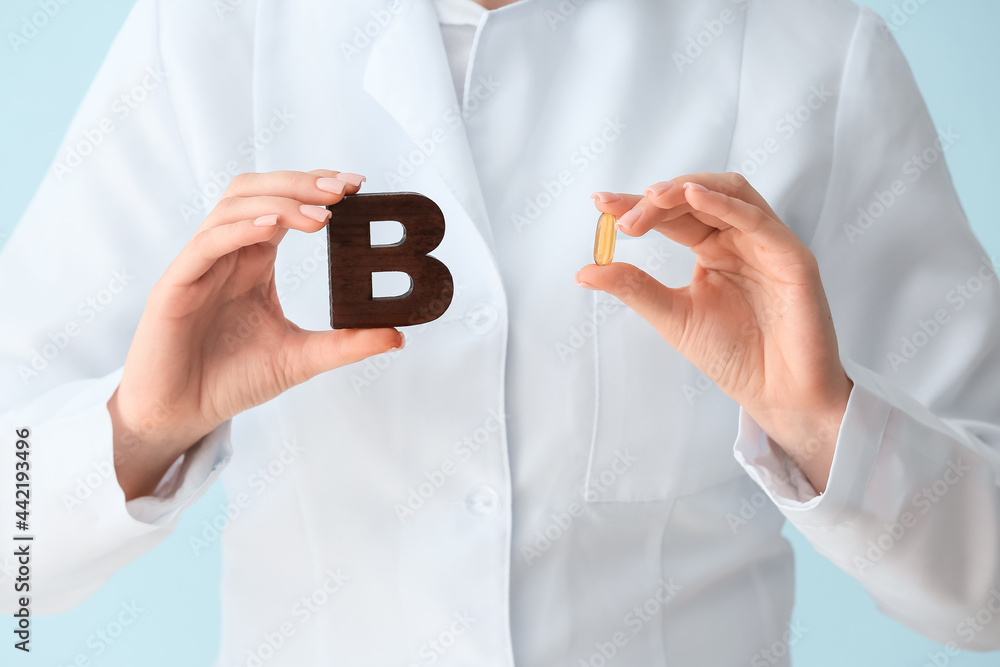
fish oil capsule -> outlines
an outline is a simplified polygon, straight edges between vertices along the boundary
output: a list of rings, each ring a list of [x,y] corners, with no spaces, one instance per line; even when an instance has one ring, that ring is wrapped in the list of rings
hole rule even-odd
[[[613,259],[615,249],[617,230],[616,228],[617,218],[609,213],[602,213],[598,221],[594,250],[594,260],[596,264],[603,266],[611,263]]]

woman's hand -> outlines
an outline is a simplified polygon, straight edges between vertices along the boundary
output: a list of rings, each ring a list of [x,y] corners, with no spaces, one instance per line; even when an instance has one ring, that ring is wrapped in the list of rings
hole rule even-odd
[[[652,185],[643,196],[596,193],[597,209],[617,216],[619,229],[630,236],[640,236],[653,229],[692,249],[698,257],[690,285],[677,289],[668,288],[630,264],[588,265],[577,274],[579,284],[615,295],[655,327],[665,340],[707,375],[724,392],[739,403],[804,472],[818,492],[825,491],[839,429],[853,385],[840,362],[837,339],[815,257],[739,174],[695,174]]]
[[[184,451],[224,421],[262,403],[321,373],[404,345],[403,335],[393,328],[307,332],[285,318],[276,293],[274,262],[278,245],[289,229],[313,233],[325,228],[330,213],[324,208],[357,191],[364,177],[318,169],[308,173],[288,171],[237,176],[197,232],[152,289],[128,353],[120,385],[108,404],[114,427],[116,472],[127,499],[150,493],[172,462]]]

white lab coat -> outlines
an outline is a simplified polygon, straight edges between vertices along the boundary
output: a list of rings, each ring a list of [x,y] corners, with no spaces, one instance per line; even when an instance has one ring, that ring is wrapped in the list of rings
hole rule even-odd
[[[462,104],[456,98],[430,0],[218,3],[139,0],[74,120],[54,167],[0,257],[3,449],[11,450],[13,424],[32,428],[35,611],[75,604],[168,535],[182,513],[220,476],[231,506],[215,518],[224,531],[222,664],[313,665],[599,665],[605,652],[621,665],[785,664],[779,645],[793,605],[792,551],[779,532],[786,518],[822,553],[861,582],[885,612],[927,636],[968,649],[1000,648],[1000,621],[973,630],[964,619],[998,602],[1000,292],[990,261],[970,231],[943,161],[914,163],[935,155],[937,134],[902,54],[872,12],[835,0],[654,2],[629,0],[526,0],[487,14],[479,27]],[[109,469],[113,446],[107,408],[147,293],[236,172],[323,168],[364,173],[366,190],[423,192],[443,207],[449,230],[437,253],[456,277],[457,294],[442,319],[409,330],[407,349],[325,374],[217,428],[176,464],[153,497],[126,502]],[[576,287],[573,272],[590,261],[596,212],[588,195],[595,190],[638,192],[653,182],[692,172],[741,170],[818,257],[848,374],[855,381],[826,493],[819,497],[751,420],[637,316],[612,298]],[[324,236],[291,232],[281,244],[275,271],[282,304],[292,321],[315,330],[329,325]],[[617,254],[670,285],[686,284],[695,261],[688,250],[654,233],[640,239],[620,238]],[[0,479],[9,490],[13,466],[3,464]]]

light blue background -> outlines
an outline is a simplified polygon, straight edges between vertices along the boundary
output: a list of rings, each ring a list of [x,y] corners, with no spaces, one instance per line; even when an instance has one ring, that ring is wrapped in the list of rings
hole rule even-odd
[[[82,653],[97,667],[209,666],[217,650],[220,628],[218,586],[221,569],[218,543],[196,557],[188,547],[187,537],[200,529],[203,521],[214,516],[225,497],[218,485],[186,515],[171,540],[119,573],[99,593],[75,609],[61,616],[36,619],[31,658],[9,649],[9,623],[2,623],[0,654],[3,664],[66,666]],[[69,2],[28,44],[15,53],[6,36],[39,8],[34,0],[3,0],[0,21],[0,246],[22,213],[53,158],[72,115],[134,0],[103,0],[99,2]],[[1000,174],[995,162],[1000,144],[1000,47],[997,42],[1000,25],[1000,3],[993,0],[870,0],[862,2],[888,17],[896,6],[921,7],[895,34],[907,54],[939,128],[951,127],[963,138],[946,156],[971,222],[992,256],[1000,255],[1000,231],[995,200]],[[813,667],[837,665],[923,667],[940,648],[880,614],[858,583],[826,562],[791,528],[785,532],[796,548],[798,585],[796,619],[808,632],[792,647],[796,667]],[[122,603],[133,601],[143,609],[135,624],[99,656],[87,639],[116,618]],[[1000,666],[1000,654],[963,654],[950,660],[949,666]]]

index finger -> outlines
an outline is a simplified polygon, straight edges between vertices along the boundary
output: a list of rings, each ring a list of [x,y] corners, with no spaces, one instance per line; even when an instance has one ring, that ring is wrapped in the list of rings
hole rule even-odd
[[[599,211],[609,213],[618,219],[617,228],[628,236],[639,237],[651,230],[655,230],[674,241],[688,247],[696,245],[714,232],[714,228],[701,222],[689,214],[694,210],[687,202],[669,209],[663,208],[650,201],[648,197],[630,194],[601,192],[594,195],[596,207]]]
[[[310,172],[290,171],[279,171],[260,173],[249,172],[240,174],[233,178],[226,191],[224,197],[270,196],[289,198],[308,204],[328,206],[338,202],[346,195],[357,193],[365,177],[357,174],[327,170],[315,170]]]
[[[646,189],[644,194],[650,203],[666,210],[684,206],[687,202],[683,185],[690,182],[698,184],[708,189],[743,201],[758,207],[772,217],[777,217],[766,201],[740,173],[732,172],[728,173],[701,173],[686,175],[652,185]]]

